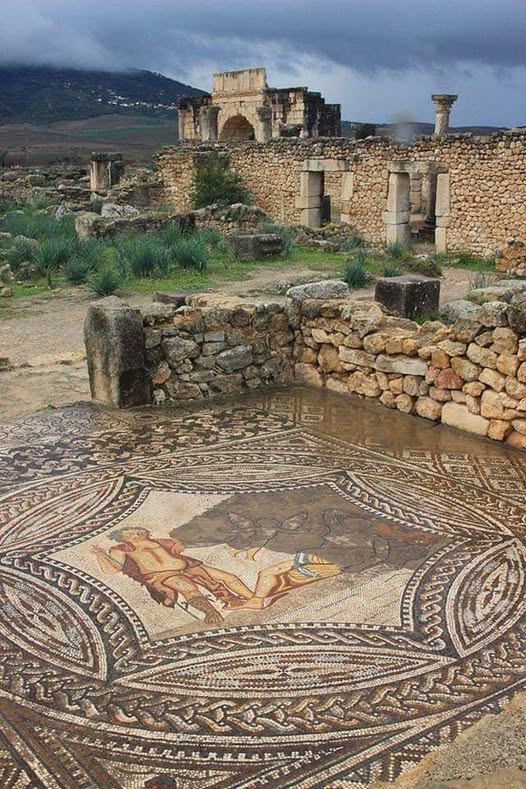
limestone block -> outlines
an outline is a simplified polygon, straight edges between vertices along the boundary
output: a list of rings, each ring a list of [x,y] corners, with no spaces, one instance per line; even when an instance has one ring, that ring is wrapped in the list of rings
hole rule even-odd
[[[493,338],[494,342],[490,349],[498,354],[507,353],[513,354],[517,353],[518,347],[518,336],[511,328],[498,327],[494,329]]]
[[[491,368],[484,368],[479,375],[479,380],[493,389],[498,392],[504,391],[505,386],[505,378],[502,374]]]
[[[354,190],[354,173],[350,172],[344,172],[342,176],[342,184],[341,193],[342,201],[349,201],[352,199]]]
[[[254,260],[265,257],[280,255],[283,249],[283,240],[278,234],[268,233],[261,233],[259,234],[235,234],[230,236],[229,243],[236,258],[242,260]]]
[[[199,354],[199,346],[192,340],[177,336],[163,339],[161,343],[162,348],[169,365],[173,368],[177,367],[183,360],[196,358]]]
[[[406,375],[425,376],[427,369],[427,365],[425,361],[414,357],[398,356],[398,357],[381,354],[376,357],[372,366],[378,371],[390,373],[399,373]]]
[[[312,209],[319,208],[321,203],[321,195],[306,195],[304,196],[299,196],[295,198],[295,207],[301,209]]]
[[[421,417],[435,421],[440,420],[443,406],[439,403],[428,397],[419,397],[416,402],[415,407],[416,413]]]
[[[442,389],[462,389],[464,382],[462,378],[451,368],[447,368],[440,371],[435,380],[435,387]]]
[[[458,357],[463,355],[466,351],[467,347],[465,343],[457,342],[450,340],[444,340],[438,343],[438,347],[446,353],[450,357]]]
[[[412,375],[408,375],[403,378],[403,391],[408,394],[414,397],[418,395],[420,382],[416,376]]]
[[[320,367],[325,373],[334,372],[343,372],[344,369],[337,348],[331,344],[323,344],[318,355],[318,363]]]
[[[440,389],[434,386],[430,386],[429,395],[433,400],[440,402],[446,402],[452,399],[450,391],[446,389]]]
[[[321,224],[321,208],[310,208],[308,209],[302,209],[301,214],[301,224],[302,224],[308,227],[319,227]]]
[[[447,254],[448,250],[447,239],[447,228],[437,225],[435,229],[435,246],[437,254]]]
[[[326,380],[326,388],[334,392],[342,394],[348,394],[349,390],[347,385],[345,381],[335,377],[329,376]]]
[[[221,352],[216,358],[216,363],[224,370],[229,373],[245,368],[253,363],[253,353],[251,345],[241,345]]]
[[[389,178],[387,204],[387,212],[410,212],[410,182],[409,175],[405,173],[390,173]]]
[[[489,420],[482,416],[471,413],[468,409],[466,405],[457,403],[451,401],[444,404],[441,415],[442,424],[457,428],[464,431],[476,434],[480,436],[487,436],[489,428]]]
[[[508,325],[508,320],[507,316],[508,306],[506,303],[498,301],[490,301],[483,304],[480,308],[478,316],[478,320],[482,325],[490,327],[504,327]]]
[[[503,441],[507,435],[511,432],[513,428],[511,423],[507,421],[496,419],[498,420],[491,420],[488,431],[488,437],[499,441]]]
[[[486,389],[481,397],[481,415],[493,419],[498,419],[511,420],[520,417],[520,413],[516,410],[517,401],[509,397],[503,392],[499,393],[490,389]]]
[[[300,192],[301,196],[317,196],[320,201],[323,187],[323,176],[318,172],[302,172],[300,175]]]
[[[350,291],[348,285],[342,280],[325,280],[321,281],[293,287],[287,291],[287,297],[293,301],[298,302],[303,302],[310,299],[322,300],[325,301],[333,299],[347,299],[350,295]]]
[[[147,379],[145,364],[145,348],[143,323],[140,311],[131,307],[121,300],[113,296],[93,303],[89,306],[84,325],[84,339],[86,348],[91,394],[94,400],[122,408],[147,404],[151,399],[150,385]]]
[[[496,368],[497,356],[493,351],[481,347],[476,343],[470,343],[467,350],[467,355],[470,361],[483,367],[489,367],[494,369]]]
[[[436,313],[438,308],[440,289],[440,280],[414,275],[404,275],[396,277],[388,277],[377,280],[375,292],[375,299],[384,305],[388,310],[404,317],[412,319],[420,315],[428,313]]]
[[[340,346],[339,351],[339,357],[341,361],[346,364],[364,367],[371,368],[375,365],[375,356],[359,349],[354,349],[344,346]]]
[[[386,244],[388,245],[397,243],[404,244],[409,244],[411,240],[411,235],[409,223],[404,224],[389,224],[385,225],[386,231]]]
[[[403,224],[409,222],[410,215],[408,211],[383,211],[382,214],[382,220],[386,225],[391,224]]]
[[[388,408],[396,408],[396,396],[392,392],[387,390],[388,391],[383,391],[379,399],[384,406]]]
[[[441,307],[439,315],[442,319],[452,322],[459,320],[463,320],[476,319],[480,307],[467,300],[460,299],[449,302]]]
[[[450,214],[450,178],[449,173],[441,173],[437,175],[436,190],[436,198],[435,213],[437,217],[445,216]]]
[[[526,397],[526,383],[522,383],[518,381],[515,377],[506,377],[505,387],[507,394],[511,397],[520,400]]]
[[[315,366],[303,363],[295,363],[294,372],[296,380],[309,385],[320,387],[324,387],[324,377]]]
[[[447,353],[442,349],[437,347],[437,349],[432,352],[431,357],[431,365],[440,369],[444,369],[450,367],[450,359]]]
[[[507,353],[501,353],[498,357],[496,362],[497,368],[503,375],[512,377],[516,375],[520,362],[515,354]]]
[[[414,402],[412,397],[406,393],[400,393],[396,398],[396,405],[397,409],[403,413],[409,414],[413,409],[413,404]]]
[[[511,424],[512,424],[514,430],[515,430],[522,435],[526,436],[526,418],[522,418],[520,419],[514,419]]]
[[[506,443],[513,447],[522,449],[526,449],[526,436],[514,430],[510,433],[506,439]],[[507,788],[509,789],[509,783]]]

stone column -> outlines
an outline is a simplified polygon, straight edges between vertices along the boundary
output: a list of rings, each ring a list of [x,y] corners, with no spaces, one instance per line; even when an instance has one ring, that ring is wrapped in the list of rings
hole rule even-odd
[[[112,296],[93,303],[89,307],[84,326],[84,335],[92,399],[119,408],[123,408],[148,404],[151,399],[150,387],[146,373],[144,332],[142,316],[139,310],[132,308],[119,298]]]
[[[384,223],[386,227],[386,244],[400,243],[409,244],[411,240],[410,226],[409,222],[410,218],[410,177],[408,172],[391,170],[389,177],[387,204],[387,210],[383,212],[382,217]]]
[[[178,141],[181,142],[185,139],[184,130],[184,116],[185,110],[178,108]]]
[[[269,141],[272,137],[272,107],[256,107],[256,112],[258,117],[258,121],[256,129],[256,141],[263,142]]]
[[[118,183],[124,173],[125,166],[122,157],[122,153],[112,152],[95,152],[91,154],[90,171],[90,188],[92,192],[99,193],[105,193],[114,185]]]
[[[216,141],[218,138],[218,121],[219,107],[209,105],[201,107],[200,114],[200,136],[203,141]]]
[[[448,134],[449,130],[449,118],[452,106],[457,99],[459,95],[451,94],[433,94],[431,97],[435,105],[436,110],[435,127],[434,136],[444,136]]]

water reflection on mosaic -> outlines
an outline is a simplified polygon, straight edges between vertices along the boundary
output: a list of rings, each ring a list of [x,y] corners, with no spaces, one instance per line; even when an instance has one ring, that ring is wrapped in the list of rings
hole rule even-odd
[[[526,457],[407,417],[388,415],[353,400],[297,389],[215,405],[203,410],[143,410],[117,413],[82,405],[0,427],[0,766],[5,787],[147,787],[366,786],[375,780],[390,780],[487,712],[495,711],[526,682],[524,596],[526,553]]]

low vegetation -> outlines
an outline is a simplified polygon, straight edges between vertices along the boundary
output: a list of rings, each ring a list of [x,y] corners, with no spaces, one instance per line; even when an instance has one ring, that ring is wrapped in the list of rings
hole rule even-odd
[[[217,152],[212,152],[201,161],[196,168],[191,190],[191,196],[193,207],[197,209],[213,204],[221,206],[227,206],[237,203],[248,204],[252,202],[250,195],[243,186],[240,178],[229,166],[228,160]]]
[[[14,297],[58,292],[63,285],[83,288],[101,297],[115,293],[148,293],[161,289],[221,287],[222,282],[246,279],[252,267],[275,269],[278,281],[280,269],[302,271],[301,275],[341,277],[354,289],[370,286],[378,276],[392,277],[410,271],[439,275],[443,266],[457,264],[474,271],[469,287],[480,287],[492,281],[489,271],[494,270],[494,262],[466,255],[450,257],[423,255],[405,245],[392,245],[382,250],[369,248],[360,235],[350,235],[336,252],[301,246],[302,229],[268,221],[261,223],[256,231],[277,234],[282,238],[283,250],[280,256],[254,261],[236,260],[227,237],[213,228],[193,231],[185,231],[176,222],[166,225],[162,231],[109,241],[77,239],[72,215],[57,219],[46,210],[30,204],[13,209],[12,203],[0,208],[0,264],[8,262],[15,277],[9,288]],[[0,299],[0,308],[8,307],[9,299]]]

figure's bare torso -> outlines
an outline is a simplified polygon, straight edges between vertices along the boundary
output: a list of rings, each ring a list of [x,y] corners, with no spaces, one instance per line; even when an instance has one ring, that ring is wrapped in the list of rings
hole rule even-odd
[[[186,569],[187,565],[184,557],[174,556],[163,547],[156,542],[151,540],[146,540],[138,544],[133,544],[133,549],[127,551],[127,555],[136,565],[139,570],[143,573],[147,573],[170,570],[179,571]]]

